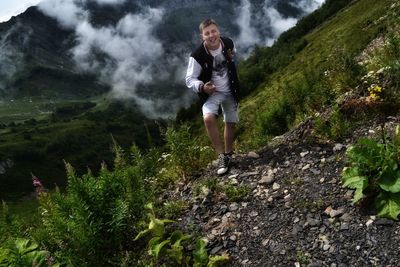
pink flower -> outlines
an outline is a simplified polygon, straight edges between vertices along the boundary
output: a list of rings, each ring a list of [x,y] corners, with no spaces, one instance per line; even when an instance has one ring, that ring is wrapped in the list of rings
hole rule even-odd
[[[45,192],[45,189],[40,181],[38,177],[37,177],[33,174],[31,172],[33,187],[34,185],[37,195],[39,195]]]

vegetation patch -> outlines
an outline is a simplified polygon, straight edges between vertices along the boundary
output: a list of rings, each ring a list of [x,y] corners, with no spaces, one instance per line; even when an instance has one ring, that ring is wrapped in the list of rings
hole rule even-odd
[[[388,140],[384,135],[381,142],[370,139],[362,138],[353,146],[348,149],[347,153],[349,166],[343,170],[343,174],[342,178],[344,187],[355,189],[353,200],[354,203],[360,202],[365,205],[373,204],[380,216],[392,219],[397,220],[400,213],[400,171],[399,167],[400,157],[400,127],[397,125],[392,141]]]

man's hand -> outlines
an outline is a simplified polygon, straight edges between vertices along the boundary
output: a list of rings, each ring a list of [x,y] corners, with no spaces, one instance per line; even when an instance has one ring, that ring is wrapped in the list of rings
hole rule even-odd
[[[211,95],[215,92],[216,88],[214,84],[210,81],[206,83],[205,82],[203,89],[203,91],[209,95]]]

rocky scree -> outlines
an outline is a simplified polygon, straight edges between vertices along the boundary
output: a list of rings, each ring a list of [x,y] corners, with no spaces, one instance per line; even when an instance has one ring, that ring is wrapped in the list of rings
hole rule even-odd
[[[286,134],[259,151],[235,156],[232,167],[226,175],[218,178],[215,174],[215,167],[210,167],[199,176],[180,184],[174,192],[165,197],[182,200],[189,203],[189,208],[178,220],[180,227],[191,233],[196,232],[208,240],[208,250],[210,254],[228,254],[231,259],[227,266],[395,266],[399,266],[400,258],[400,223],[373,215],[374,210],[363,210],[351,203],[353,191],[342,187],[341,172],[346,163],[346,149],[361,136],[379,137],[381,131],[378,121],[370,121],[357,129],[350,138],[340,143],[328,142],[320,143],[309,138],[304,141],[300,139],[310,127],[309,122]],[[217,190],[218,186],[247,187],[249,192],[245,197],[235,202],[229,199],[223,190]],[[389,117],[384,128],[390,133],[398,122],[399,118]],[[207,179],[214,179],[217,184],[214,188],[207,188]],[[204,186],[199,195],[198,188],[199,184]]]

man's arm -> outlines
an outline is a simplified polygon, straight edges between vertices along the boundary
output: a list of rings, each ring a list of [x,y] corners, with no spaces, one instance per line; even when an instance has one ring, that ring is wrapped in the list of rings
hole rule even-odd
[[[200,64],[192,57],[190,57],[189,60],[186,76],[185,81],[186,81],[186,85],[187,87],[192,89],[195,93],[199,93],[203,92],[204,83],[200,80],[197,78],[200,76],[202,69]]]

